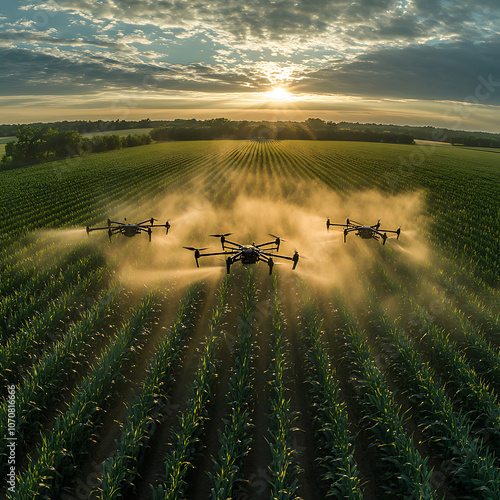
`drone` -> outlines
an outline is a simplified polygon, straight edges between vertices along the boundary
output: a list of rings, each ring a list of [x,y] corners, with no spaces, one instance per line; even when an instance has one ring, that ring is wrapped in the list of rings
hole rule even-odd
[[[107,226],[94,228],[86,227],[87,235],[92,231],[101,230],[107,230],[110,242],[113,235],[116,234],[122,234],[126,237],[132,237],[142,232],[147,232],[149,237],[149,242],[151,242],[152,227],[165,227],[167,235],[170,227],[168,219],[165,224],[153,224],[158,219],[153,218],[137,223],[131,224],[126,222],[126,217],[124,223],[117,222],[113,221],[108,218],[107,222]]]
[[[225,239],[233,233],[227,233],[225,234],[214,234],[209,236],[220,238],[223,252],[207,253],[200,253],[209,248],[203,248],[183,247],[194,252],[197,267],[199,267],[198,258],[207,256],[222,255],[226,255],[226,266],[227,272],[229,275],[231,266],[236,261],[241,261],[243,265],[250,264],[254,264],[260,261],[266,262],[269,267],[269,273],[271,276],[274,263],[274,258],[279,258],[289,260],[293,262],[292,270],[296,268],[299,258],[297,250],[292,257],[282,256],[271,252],[279,252],[280,243],[284,240],[274,235],[269,235],[276,239],[272,241],[260,244],[242,245]]]
[[[361,224],[348,218],[346,220],[346,224],[339,224],[331,223],[329,217],[326,222],[327,231],[331,226],[344,227],[344,244],[348,233],[353,231],[357,231],[355,234],[363,239],[368,239],[372,238],[377,240],[381,237],[383,246],[388,238],[387,233],[393,233],[397,234],[397,238],[398,240],[401,232],[400,226],[397,230],[388,230],[380,229],[380,220],[375,224],[370,226]]]

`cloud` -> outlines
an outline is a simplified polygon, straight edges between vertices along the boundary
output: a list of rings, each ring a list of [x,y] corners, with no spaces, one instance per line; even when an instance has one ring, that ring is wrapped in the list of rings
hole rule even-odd
[[[410,46],[401,49],[393,48],[371,52],[360,56],[352,62],[340,63],[332,67],[309,72],[301,81],[293,86],[298,90],[308,90],[316,93],[367,96],[382,98],[394,98],[463,101],[474,95],[481,79],[491,76],[494,81],[500,82],[500,42],[482,43],[460,42],[451,44]],[[488,104],[500,104],[500,86],[493,89],[488,97]]]
[[[86,53],[64,55],[58,52],[54,55],[22,49],[0,48],[0,65],[3,69],[0,75],[0,95],[23,94],[27,95],[62,94],[85,94],[123,90],[157,91],[171,90],[215,92],[224,92],[241,90],[248,80],[244,75],[233,70],[229,70],[220,65],[212,66],[197,64],[162,66],[130,62],[98,54]]]
[[[40,43],[61,46],[72,46],[76,47],[81,46],[92,46],[110,49],[116,51],[125,51],[130,50],[126,44],[112,41],[86,40],[82,38],[68,39],[56,37],[52,37],[45,33],[33,31],[9,30],[3,33],[0,33],[0,43],[4,42],[8,42],[11,44],[29,44]]]
[[[279,41],[295,42],[299,45],[316,44],[318,38],[335,36],[341,39],[365,40],[368,32],[386,40],[391,36],[400,36],[406,39],[461,36],[465,31],[478,37],[496,33],[495,22],[500,21],[500,13],[494,0],[480,0],[472,5],[464,0],[452,2],[441,0],[409,0],[403,9],[401,0],[255,0],[245,3],[222,0],[116,0],[112,2],[85,0],[50,0],[46,3],[31,8],[63,10],[91,18],[110,19],[132,24],[149,24],[166,28],[179,27],[189,29],[200,27],[212,30],[221,36],[244,42],[252,42],[255,48]]]

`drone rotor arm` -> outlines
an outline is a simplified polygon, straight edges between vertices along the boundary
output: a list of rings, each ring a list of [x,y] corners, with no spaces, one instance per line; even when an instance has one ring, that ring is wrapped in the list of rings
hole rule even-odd
[[[233,249],[239,249],[243,246],[242,245],[228,240],[224,240],[224,246],[227,247],[229,245],[231,245],[236,248]]]
[[[116,229],[113,227],[107,227],[109,226],[103,227],[98,227],[94,228],[90,227],[87,226],[87,232],[89,232],[99,230],[103,230]]]
[[[151,226],[154,224],[150,221],[153,221],[157,219],[151,218],[144,221],[142,221],[136,224],[139,226],[140,225],[146,225]]]
[[[270,242],[263,243],[255,245],[253,245],[257,248],[260,248],[268,245],[272,245],[277,246],[276,243],[276,241],[272,241]],[[285,240],[280,240],[283,241]]]

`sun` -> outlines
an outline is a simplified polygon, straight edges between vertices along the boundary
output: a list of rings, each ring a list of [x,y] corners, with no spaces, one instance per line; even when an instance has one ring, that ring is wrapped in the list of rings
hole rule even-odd
[[[267,97],[268,97],[273,100],[280,101],[286,101],[291,99],[292,95],[292,94],[285,89],[281,87],[274,87],[272,90],[267,93]]]

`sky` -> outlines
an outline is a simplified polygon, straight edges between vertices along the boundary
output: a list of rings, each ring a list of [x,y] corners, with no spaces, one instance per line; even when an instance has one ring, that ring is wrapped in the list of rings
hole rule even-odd
[[[46,1],[10,0],[0,6],[0,123],[23,123],[81,119],[123,120],[227,117],[236,120],[303,120],[314,116],[329,121],[426,125],[455,129],[500,132],[500,5],[498,0],[329,0],[158,0],[50,0]]]

